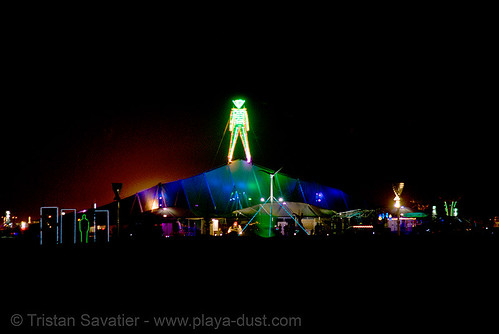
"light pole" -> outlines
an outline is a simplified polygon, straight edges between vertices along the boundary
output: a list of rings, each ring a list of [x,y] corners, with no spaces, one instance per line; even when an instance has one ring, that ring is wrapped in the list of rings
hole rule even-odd
[[[271,236],[272,220],[272,210],[273,204],[275,199],[273,195],[273,180],[275,175],[281,171],[282,167],[280,169],[273,173],[261,170],[263,172],[270,175],[270,196],[265,201],[262,196],[261,201],[263,203],[246,225],[243,229],[242,234],[245,230],[257,216],[264,206],[270,201],[270,210],[269,237]],[[295,222],[308,236],[309,234],[304,228],[293,216],[281,203],[281,199],[276,200],[279,205]]]
[[[275,172],[271,174],[270,175],[270,204],[271,202],[270,209],[270,214],[269,233],[269,237],[271,236],[272,220],[272,210],[274,198],[273,189],[273,184],[274,176],[278,174],[282,168],[282,166],[280,169]]]
[[[120,194],[123,184],[121,183],[112,183],[112,188],[115,195],[115,196],[114,200],[117,201],[117,217],[116,221],[117,227],[117,236],[119,239],[120,231]]]

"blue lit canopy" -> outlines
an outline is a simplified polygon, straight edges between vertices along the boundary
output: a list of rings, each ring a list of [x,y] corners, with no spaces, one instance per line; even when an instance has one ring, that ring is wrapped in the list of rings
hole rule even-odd
[[[167,183],[162,183],[122,200],[129,203],[130,210],[144,212],[162,209],[167,216],[202,217],[229,216],[233,215],[235,211],[259,205],[261,198],[269,198],[270,181],[269,174],[275,171],[241,160],[235,160],[230,164],[222,166],[192,177]],[[350,197],[340,190],[313,182],[305,181],[280,173],[274,177],[274,196],[290,203],[304,203],[322,209],[340,212],[350,209]]]

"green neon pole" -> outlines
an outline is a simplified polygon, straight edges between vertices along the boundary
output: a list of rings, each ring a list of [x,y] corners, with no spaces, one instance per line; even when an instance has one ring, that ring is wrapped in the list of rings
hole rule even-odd
[[[269,233],[269,237],[271,237],[272,219],[272,210],[274,197],[273,194],[273,179],[275,175],[277,172],[273,174],[270,174],[270,214]]]

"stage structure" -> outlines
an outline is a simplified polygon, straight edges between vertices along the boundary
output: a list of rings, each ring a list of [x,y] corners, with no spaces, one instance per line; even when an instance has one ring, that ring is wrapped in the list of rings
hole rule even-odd
[[[244,104],[246,100],[238,99],[232,101],[236,108],[231,108],[230,121],[230,128],[231,133],[229,150],[228,157],[228,163],[232,162],[233,155],[235,147],[238,137],[240,137],[244,148],[247,162],[251,164],[251,157],[248,139],[249,123],[248,116],[246,108],[241,108]]]
[[[273,209],[274,201],[279,204],[279,205],[289,217],[293,219],[298,226],[308,235],[310,235],[299,222],[295,218],[283,204],[281,204],[284,200],[281,196],[278,200],[274,196],[274,177],[281,171],[282,167],[273,173],[262,171],[269,174],[270,178],[270,195],[260,207],[243,229],[242,233],[250,226],[253,220],[258,216],[260,212],[270,200],[269,220],[268,231],[268,237],[271,237],[271,230],[274,226],[273,219]]]
[[[279,221],[287,220],[296,226],[300,232],[303,226],[310,233],[310,225],[304,226],[300,219],[316,219],[330,217],[336,213],[346,211],[356,207],[359,203],[354,202],[352,198],[343,191],[314,182],[298,179],[281,172],[239,159],[227,164],[191,177],[157,185],[121,199],[120,204],[120,225],[127,230],[126,237],[147,229],[156,228],[161,234],[162,224],[168,225],[163,230],[169,230],[172,225],[176,231],[179,221],[191,236],[195,229],[197,234],[208,234],[214,221],[225,228],[230,221],[238,220],[244,229],[257,210],[262,210],[252,223],[259,222],[257,234],[254,225],[245,229],[244,235],[256,234],[265,237],[269,237],[269,228],[273,228],[269,218],[272,206],[272,216]],[[110,215],[111,233],[116,235],[117,202],[115,201],[97,208],[108,210]],[[273,182],[271,191],[271,177],[273,173]],[[294,218],[301,224],[295,223]]]

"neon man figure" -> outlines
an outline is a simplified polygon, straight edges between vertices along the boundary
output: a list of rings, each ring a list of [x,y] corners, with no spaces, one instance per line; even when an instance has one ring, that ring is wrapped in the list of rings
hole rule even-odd
[[[236,143],[239,136],[240,136],[243,144],[247,161],[249,164],[251,161],[251,157],[247,133],[249,130],[249,124],[247,112],[247,108],[240,108],[245,104],[245,100],[240,99],[232,101],[236,108],[231,108],[230,121],[230,128],[231,134],[229,151],[228,158],[228,163],[231,163]]]
[[[88,243],[88,239],[89,223],[88,219],[86,218],[86,214],[84,214],[79,222],[80,240],[82,244],[83,242],[83,234],[85,234],[85,243]],[[83,222],[83,227],[82,225]]]

